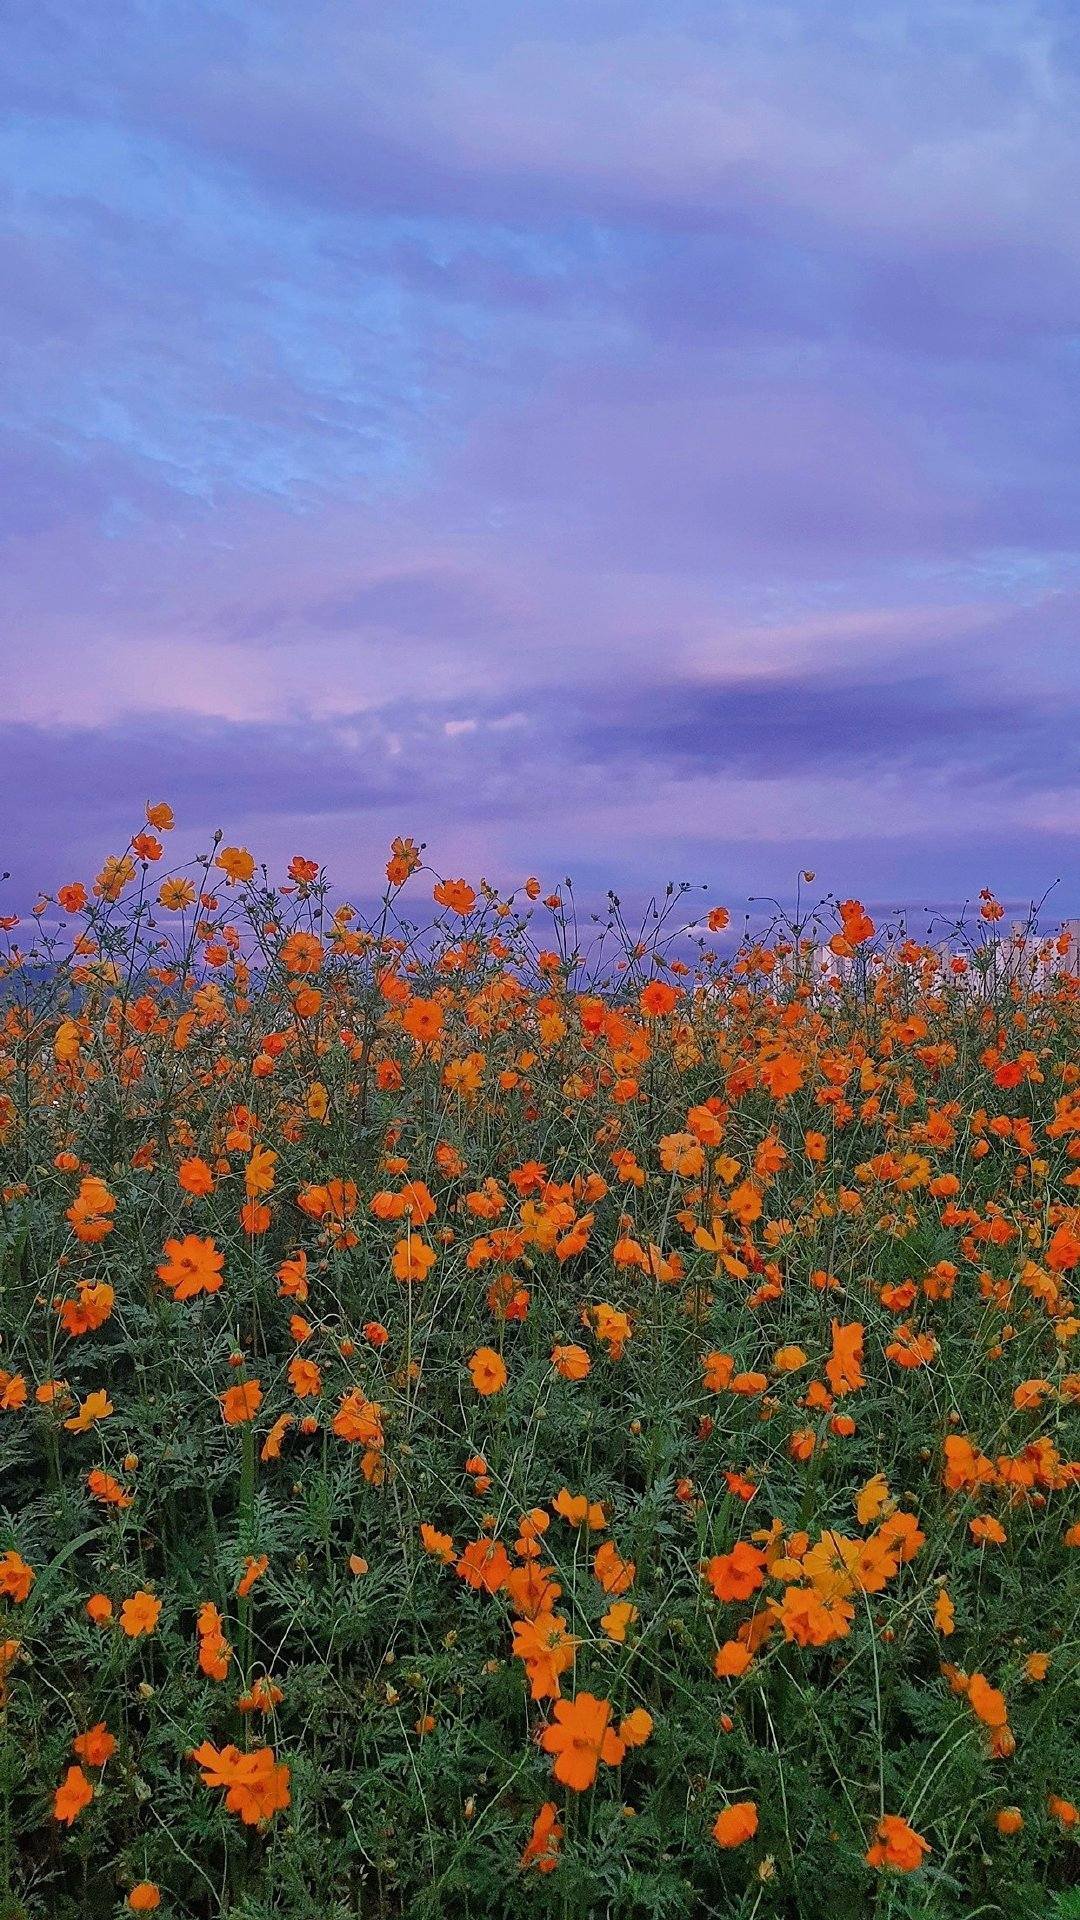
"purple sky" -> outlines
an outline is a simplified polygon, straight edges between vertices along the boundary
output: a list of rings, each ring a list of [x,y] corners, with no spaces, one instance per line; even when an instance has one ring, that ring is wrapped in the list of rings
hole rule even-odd
[[[396,831],[423,838],[443,871],[633,887],[688,877],[735,906],[750,892],[789,891],[798,866],[871,901],[952,902],[989,883],[1016,902],[1062,878],[1058,910],[1080,912],[1080,463],[1080,15],[1070,0],[485,0],[302,0],[10,0],[4,14],[2,397],[6,448],[0,576],[0,853],[16,897],[84,874],[126,838],[147,798],[169,798],[190,851],[218,825],[268,859],[321,856],[345,887],[362,892]]]

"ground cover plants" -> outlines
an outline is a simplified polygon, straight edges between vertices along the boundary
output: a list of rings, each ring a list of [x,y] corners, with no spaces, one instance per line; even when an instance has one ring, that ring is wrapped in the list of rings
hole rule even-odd
[[[341,904],[315,862],[299,855],[276,881],[221,838],[187,868],[166,857],[172,814],[156,804],[124,853],[6,922],[0,1022],[0,1914],[78,1920],[136,1912],[246,1920],[516,1915],[901,1917],[1080,1913],[1079,1450],[1080,994],[1069,938],[1012,937],[988,894],[946,954],[845,901],[802,908],[738,942],[723,913],[674,888],[633,928],[618,905],[581,927],[570,891],[526,882],[513,895],[434,872],[412,841],[395,841],[375,915]]]

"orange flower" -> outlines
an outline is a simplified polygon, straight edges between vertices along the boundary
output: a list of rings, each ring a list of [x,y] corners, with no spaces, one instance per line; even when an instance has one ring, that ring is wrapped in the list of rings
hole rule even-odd
[[[851,899],[839,903],[838,909],[842,923],[842,937],[849,947],[854,947],[864,943],[873,937],[875,930],[874,923],[858,900]]]
[[[949,1434],[944,1441],[945,1465],[942,1477],[944,1486],[951,1491],[967,1490],[994,1479],[994,1470],[991,1462],[974,1448],[971,1442],[965,1435]]]
[[[247,1201],[240,1208],[238,1214],[239,1224],[244,1232],[254,1238],[268,1232],[272,1219],[271,1209],[263,1203],[255,1201]]]
[[[255,872],[255,861],[251,853],[245,849],[230,846],[222,848],[214,863],[226,876],[230,882],[250,882]]]
[[[106,1282],[83,1281],[78,1283],[78,1298],[74,1301],[63,1301],[58,1304],[59,1315],[65,1331],[72,1337],[78,1337],[103,1325],[111,1314],[115,1300],[114,1289]]]
[[[617,1595],[624,1592],[632,1585],[636,1572],[635,1562],[621,1557],[611,1540],[607,1540],[599,1548],[593,1560],[593,1569],[597,1579],[608,1594]]]
[[[1007,1535],[997,1518],[989,1513],[974,1518],[969,1524],[969,1530],[973,1539],[980,1545],[1004,1545],[1007,1541]]]
[[[95,896],[109,902],[115,902],[134,877],[136,870],[134,862],[127,856],[118,857],[112,856],[106,859],[94,885]]]
[[[72,1825],[79,1815],[93,1800],[93,1789],[81,1767],[73,1764],[69,1767],[64,1779],[55,1792],[53,1804],[53,1817],[57,1822]]]
[[[562,1593],[561,1585],[551,1577],[555,1569],[540,1567],[536,1561],[529,1561],[525,1565],[509,1568],[505,1575],[504,1583],[513,1611],[523,1618],[533,1619],[545,1611],[551,1610]]]
[[[199,1639],[199,1649],[198,1658],[200,1670],[209,1678],[220,1683],[226,1679],[233,1650],[222,1630],[220,1617],[212,1603],[207,1603],[200,1612],[198,1625]]]
[[[530,1837],[520,1857],[520,1865],[523,1870],[534,1865],[540,1873],[550,1873],[558,1864],[558,1842],[563,1836],[564,1829],[557,1819],[558,1810],[555,1803],[549,1801],[542,1804],[535,1817]]]
[[[290,1769],[283,1763],[278,1763],[272,1750],[267,1747],[243,1755],[235,1746],[229,1745],[219,1751],[206,1741],[190,1755],[202,1770],[202,1779],[207,1786],[225,1790],[225,1804],[229,1810],[238,1813],[245,1824],[254,1825],[270,1818],[274,1813],[290,1805]]]
[[[154,1911],[160,1906],[161,1898],[160,1891],[156,1883],[144,1880],[136,1884],[129,1893],[126,1904],[132,1912],[147,1912]]]
[[[280,1457],[283,1441],[288,1430],[295,1422],[295,1415],[288,1413],[284,1413],[278,1417],[267,1434],[260,1452],[260,1461],[265,1462],[275,1460]]]
[[[937,1354],[937,1343],[931,1335],[925,1333],[919,1334],[910,1326],[906,1324],[897,1327],[895,1339],[885,1346],[886,1357],[895,1364],[911,1369],[929,1364]]]
[[[619,1361],[623,1356],[626,1344],[631,1337],[631,1327],[629,1318],[605,1301],[588,1310],[598,1340],[606,1347],[609,1359]]]
[[[433,889],[433,900],[465,918],[471,912],[476,902],[476,892],[463,879],[439,882]]]
[[[35,1578],[35,1572],[15,1549],[8,1549],[0,1559],[0,1593],[17,1603],[26,1602]]]
[[[227,1425],[243,1424],[254,1419],[263,1398],[261,1386],[257,1379],[229,1388],[219,1396],[224,1420]]]
[[[728,1196],[727,1207],[729,1212],[740,1225],[747,1228],[751,1226],[760,1218],[763,1211],[763,1203],[760,1190],[750,1180],[737,1182]]]
[[[715,1556],[706,1564],[705,1575],[715,1596],[722,1601],[737,1601],[747,1599],[765,1583],[766,1553],[744,1541],[739,1541],[730,1553]]]
[[[1050,1381],[1039,1378],[1031,1378],[1019,1384],[1013,1392],[1013,1407],[1018,1410],[1037,1410],[1045,1398],[1052,1394],[1053,1388]]]
[[[99,1420],[107,1417],[114,1412],[113,1404],[104,1390],[93,1390],[86,1398],[75,1415],[64,1421],[65,1430],[76,1432],[86,1432]]]
[[[672,1012],[681,994],[681,990],[658,980],[653,980],[646,985],[639,995],[639,1005],[642,1013],[648,1020],[664,1017]]]
[[[420,863],[420,851],[410,837],[395,836],[391,844],[391,856],[386,866],[386,877],[391,886],[398,887],[403,885]]]
[[[779,1349],[773,1354],[773,1369],[780,1374],[798,1371],[807,1364],[808,1356],[802,1348],[796,1345],[791,1345]]]
[[[65,1382],[58,1380],[47,1380],[38,1385],[35,1390],[35,1401],[39,1404],[49,1406],[55,1405],[59,1408],[70,1403],[70,1392]]]
[[[734,1358],[726,1353],[711,1352],[705,1355],[704,1364],[703,1385],[707,1391],[716,1392],[722,1391],[729,1386],[734,1370]]]
[[[519,1536],[515,1542],[515,1551],[521,1558],[538,1558],[542,1551],[542,1537],[550,1528],[550,1516],[541,1508],[534,1508],[521,1516],[518,1523]]]
[[[120,1612],[120,1625],[123,1632],[132,1639],[150,1634],[155,1630],[161,1610],[162,1603],[148,1591],[141,1589],[124,1601]]]
[[[650,1737],[653,1729],[653,1718],[644,1708],[635,1708],[620,1722],[617,1735],[627,1749],[635,1748],[644,1745]]]
[[[321,940],[315,935],[303,930],[297,930],[290,935],[281,948],[279,957],[286,970],[295,975],[306,975],[319,972],[325,956],[325,949]]]
[[[212,1170],[204,1159],[194,1156],[181,1161],[177,1171],[178,1184],[182,1190],[196,1197],[205,1197],[214,1191],[215,1180]]]
[[[119,1508],[129,1507],[134,1504],[134,1496],[127,1491],[115,1477],[100,1469],[94,1469],[87,1476],[87,1487],[91,1495],[105,1504],[113,1505]]]
[[[853,1322],[845,1325],[832,1320],[832,1355],[826,1363],[825,1370],[833,1393],[838,1396],[863,1388],[866,1383],[862,1367],[864,1328],[861,1323]]]
[[[307,1254],[302,1250],[283,1260],[277,1271],[279,1286],[278,1291],[283,1298],[295,1298],[302,1303],[308,1299],[309,1290],[307,1278]]]
[[[265,1715],[272,1714],[285,1697],[283,1691],[268,1675],[261,1675],[255,1679],[249,1691],[238,1698],[237,1703],[238,1710],[245,1713],[256,1712]]]
[[[321,1393],[322,1377],[320,1369],[316,1363],[297,1355],[289,1362],[288,1377],[294,1394],[298,1397],[316,1397]]]
[[[489,1347],[481,1347],[473,1354],[468,1363],[475,1391],[483,1397],[488,1397],[499,1392],[505,1387],[508,1377],[506,1368],[499,1354]]]
[[[590,1530],[602,1530],[606,1525],[605,1509],[601,1503],[591,1502],[583,1495],[572,1496],[564,1486],[550,1503],[554,1512],[577,1528],[585,1524]]]
[[[402,1026],[407,1033],[423,1045],[428,1045],[438,1037],[444,1024],[444,1016],[442,1006],[437,1000],[417,997],[412,1000],[402,1016]]]
[[[935,1599],[934,1612],[935,1627],[943,1637],[948,1637],[953,1633],[955,1626],[955,1610],[951,1599],[945,1588],[940,1588]]]
[[[785,1638],[804,1647],[825,1645],[849,1634],[855,1610],[847,1600],[839,1596],[824,1599],[813,1588],[791,1585],[786,1588],[781,1603],[769,1601],[769,1607],[782,1626]]]
[[[271,1191],[274,1185],[277,1154],[261,1146],[255,1146],[244,1168],[245,1192],[249,1200]]]
[[[589,1373],[591,1364],[588,1353],[579,1345],[557,1345],[552,1349],[551,1362],[556,1372],[568,1381],[580,1381],[586,1378]]]
[[[624,1756],[624,1745],[610,1726],[612,1714],[611,1704],[586,1692],[577,1695],[571,1700],[559,1700],[554,1707],[554,1722],[543,1730],[538,1743],[544,1750],[556,1756],[553,1769],[555,1778],[574,1791],[586,1791],[595,1781],[599,1763],[618,1765]]]
[[[900,1816],[886,1815],[877,1824],[874,1840],[864,1857],[867,1864],[878,1869],[889,1868],[904,1872],[916,1871],[931,1849],[928,1842],[917,1833]]]
[[[634,1604],[624,1601],[616,1601],[601,1618],[601,1627],[609,1639],[618,1644],[625,1643],[628,1628],[638,1620],[639,1610]]]
[[[0,1708],[7,1704],[7,1682],[8,1676],[20,1652],[22,1643],[13,1636],[0,1640]]]
[[[113,1605],[106,1595],[98,1593],[93,1595],[88,1599],[85,1610],[90,1621],[98,1626],[107,1624],[113,1616]]]
[[[1007,1708],[1004,1696],[999,1690],[992,1687],[981,1673],[974,1673],[969,1679],[966,1689],[968,1701],[978,1718],[991,1729],[1004,1728],[1007,1723]]]
[[[224,1257],[218,1250],[212,1237],[202,1238],[187,1234],[182,1240],[167,1239],[164,1248],[166,1258],[157,1268],[158,1276],[177,1301],[187,1301],[204,1292],[216,1293],[223,1284]]]
[[[746,1672],[752,1662],[752,1655],[748,1647],[741,1641],[729,1640],[718,1649],[714,1657],[713,1670],[718,1678],[735,1678]]]
[[[501,1543],[479,1540],[468,1544],[456,1563],[456,1571],[472,1589],[493,1594],[506,1585],[511,1571],[511,1563]]]
[[[65,1215],[79,1240],[91,1244],[99,1242],[114,1230],[114,1222],[108,1217],[115,1211],[116,1201],[103,1180],[94,1176],[86,1176],[81,1181],[77,1194]]]
[[[384,1444],[384,1434],[381,1420],[382,1406],[366,1399],[360,1389],[353,1389],[343,1397],[332,1424],[333,1431],[337,1437],[369,1449],[380,1450]]]
[[[533,1700],[556,1698],[560,1695],[560,1676],[572,1666],[579,1641],[567,1631],[567,1624],[564,1618],[545,1611],[530,1619],[515,1621],[513,1625],[513,1652],[526,1666]]]
[[[758,1811],[756,1803],[752,1799],[730,1803],[718,1814],[712,1829],[713,1837],[719,1847],[728,1851],[742,1845],[754,1836],[758,1827]]]
[[[269,1563],[268,1556],[264,1554],[256,1557],[251,1555],[245,1559],[244,1570],[236,1589],[237,1598],[244,1598],[251,1592],[255,1584],[266,1573]]]
[[[21,1375],[12,1375],[0,1370],[0,1411],[16,1411],[25,1405],[28,1397],[28,1390],[25,1378]]]
[[[426,1523],[422,1523],[420,1527],[421,1541],[425,1551],[445,1564],[451,1564],[455,1552],[453,1540],[450,1535],[441,1533]]]
[[[774,1099],[783,1100],[793,1093],[800,1090],[804,1082],[803,1061],[789,1050],[785,1050],[766,1062],[760,1067],[760,1078]]]
[[[727,1470],[724,1477],[729,1491],[738,1498],[746,1502],[751,1501],[757,1492],[757,1484],[742,1474],[733,1470]]]
[[[1070,1271],[1080,1263],[1080,1233],[1075,1222],[1062,1222],[1055,1231],[1046,1247],[1045,1264],[1054,1272]]]
[[[701,1144],[689,1131],[662,1136],[659,1142],[659,1152],[661,1164],[665,1171],[687,1179],[697,1178],[704,1168],[705,1158]]]
[[[401,1283],[410,1283],[424,1280],[438,1258],[434,1250],[420,1237],[411,1235],[397,1241],[393,1249],[391,1264],[394,1275]]]
[[[72,1744],[74,1751],[80,1760],[93,1767],[100,1768],[104,1766],[116,1750],[117,1743],[115,1737],[107,1730],[105,1722],[101,1721],[86,1732],[75,1737]]]

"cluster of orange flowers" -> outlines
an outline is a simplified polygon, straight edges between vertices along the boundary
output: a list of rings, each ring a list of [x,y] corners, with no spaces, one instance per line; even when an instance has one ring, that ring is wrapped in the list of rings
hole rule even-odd
[[[586,1793],[678,1810],[702,1898],[798,1871],[782,1761],[815,1766],[833,1794],[830,1836],[856,1889],[872,1873],[931,1874],[1038,1829],[1039,1869],[1079,1833],[1067,1767],[1076,1747],[1075,1551],[1080,1545],[1076,1272],[1080,1271],[1080,994],[1067,939],[1002,938],[999,902],[983,894],[979,935],[946,954],[900,930],[885,939],[855,899],[721,948],[727,913],[625,939],[607,977],[589,971],[564,897],[429,876],[435,925],[423,933],[397,915],[399,891],[423,886],[423,848],[396,839],[377,915],[332,902],[318,864],[298,855],[275,890],[245,848],[216,844],[192,872],[154,878],[173,816],[156,804],[122,856],[35,906],[29,952],[9,933],[0,1024],[0,1194],[8,1284],[0,1296],[0,1441],[12,1441],[12,1526],[0,1543],[0,1705],[30,1723],[51,1660],[50,1696],[74,1689],[76,1731],[47,1783],[57,1827],[138,1823],[136,1721],[147,1734],[159,1702],[183,1765],[168,1776],[176,1800],[200,1780],[241,1825],[264,1833],[291,1804],[296,1767],[336,1780],[341,1758],[302,1747],[327,1698],[410,1744],[412,1778],[459,1712],[430,1650],[454,1650],[477,1689],[504,1675],[506,1753],[460,1783],[464,1835],[484,1789],[521,1824],[513,1845],[526,1888],[588,1844],[571,1811]],[[183,1855],[160,1843],[151,1879],[124,1845],[128,1908],[150,1912],[183,1883]],[[350,1666],[353,1630],[318,1642],[330,1598],[345,1622],[368,1606],[379,1682]],[[71,1605],[43,1643],[34,1600],[65,1581]],[[345,1847],[358,1795],[349,1787],[324,1815]],[[420,1711],[406,1725],[395,1667],[412,1674]]]
[[[226,1808],[238,1815],[247,1826],[267,1820],[290,1804],[290,1773],[288,1765],[277,1761],[271,1748],[265,1747],[243,1753],[231,1744],[218,1751],[206,1740],[190,1756],[199,1766],[203,1782],[209,1787],[224,1790]]]

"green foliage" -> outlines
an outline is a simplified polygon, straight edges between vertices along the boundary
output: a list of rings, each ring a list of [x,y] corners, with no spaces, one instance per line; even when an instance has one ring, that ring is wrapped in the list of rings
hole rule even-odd
[[[361,937],[310,878],[285,895],[205,861],[197,885],[215,903],[163,926],[144,874],[79,921],[93,954],[51,947],[34,971],[14,967],[0,1038],[0,1543],[33,1571],[29,1593],[0,1595],[0,1639],[12,1640],[0,1726],[0,1917],[9,1920],[114,1920],[137,1881],[160,1884],[163,1914],[199,1920],[585,1920],[864,1920],[1079,1915],[1077,1830],[1060,1807],[1080,1785],[1080,1587],[1066,1536],[1080,1512],[1072,1261],[1050,1251],[1075,1225],[1077,997],[1062,975],[1024,977],[988,942],[974,993],[893,948],[830,985],[803,952],[807,921],[692,973],[672,967],[662,912],[642,939],[611,918],[619,955],[605,980],[581,975],[571,910],[557,903],[541,947],[529,909],[484,897],[427,939],[386,910]],[[539,1557],[577,1650],[556,1685],[610,1703],[612,1728],[644,1708],[652,1733],[577,1791],[537,1742],[556,1705],[513,1651],[513,1596],[465,1584],[464,1548],[493,1539],[523,1568],[522,1517],[542,1511]],[[271,1753],[288,1771],[288,1802],[249,1827],[191,1759],[201,1743]],[[181,1300],[158,1278],[168,1240],[212,1240],[224,1256],[224,1286]],[[74,1739],[102,1721],[118,1743],[70,1826],[54,1818]],[[918,1526],[912,1553],[874,1573],[829,1569],[830,1540],[873,1551],[894,1509]],[[915,1871],[875,1870],[865,1858],[883,1814],[902,1816],[932,1849]],[[743,1541],[771,1556],[752,1592],[725,1600],[702,1571]],[[613,1638],[595,1552],[604,1540],[630,1565],[626,1639]],[[563,1829],[552,1874],[521,1862],[535,1817],[551,1801]],[[801,1645],[789,1594],[848,1605],[838,1628]],[[835,1323],[862,1328],[862,1383],[830,1387]],[[717,1677],[715,1654],[758,1620],[769,1627],[745,1673]],[[211,1602],[229,1646],[223,1679],[199,1666],[199,1625]],[[726,1851],[711,1832],[722,1807],[753,1800],[758,1830]],[[1003,1694],[1013,1753],[965,1692],[972,1674]],[[80,1332],[64,1312],[95,1281],[113,1290],[101,1323]],[[377,1439],[353,1442],[335,1428],[350,1393],[375,1410]],[[946,1441],[966,1436],[987,1470],[945,1486]],[[105,1183],[104,1233],[81,1232],[77,1197],[87,1176]],[[467,1366],[479,1346],[502,1355],[506,1386],[482,1397]],[[162,1601],[153,1631],[129,1637],[119,1610],[139,1591]],[[394,1248],[420,1240],[436,1257],[424,1280],[399,1279]],[[552,1509],[561,1488],[604,1507],[593,1533]],[[223,1419],[229,1388],[259,1382],[254,1421]],[[318,938],[314,973],[290,973],[289,933]],[[678,983],[670,1008],[650,1014],[639,996],[648,980]],[[599,1337],[599,1305],[627,1316],[623,1351]],[[583,1346],[588,1376],[564,1378],[552,1354]],[[417,1001],[441,1013],[434,1040],[409,1031]],[[423,1548],[422,1525],[453,1537],[451,1565]],[[72,1415],[103,1389],[113,1409],[79,1429]],[[190,1194],[178,1171],[197,1156],[213,1190]],[[855,1503],[881,1474],[881,1511],[859,1520]],[[797,1086],[769,1091],[776,1057],[793,1059]],[[281,1263],[306,1253],[304,1288],[288,1292]],[[981,1545],[969,1522],[997,1517],[1007,1538]],[[717,1355],[753,1385],[708,1384]],[[317,1388],[297,1391],[296,1356],[318,1365]],[[956,1609],[952,1634],[934,1615],[943,1587]],[[274,1156],[263,1192],[253,1174],[261,1147]],[[267,1566],[245,1595],[236,1591],[255,1556]],[[103,1625],[85,1611],[93,1593],[112,1602]],[[1006,1805],[1024,1816],[1015,1835],[995,1825]]]

